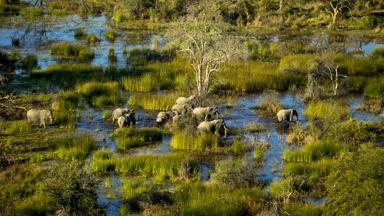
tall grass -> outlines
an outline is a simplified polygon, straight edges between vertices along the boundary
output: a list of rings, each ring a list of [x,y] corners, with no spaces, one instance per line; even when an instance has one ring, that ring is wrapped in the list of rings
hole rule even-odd
[[[184,132],[180,132],[173,135],[171,140],[171,144],[172,149],[178,150],[182,150],[199,151],[214,150],[218,148],[219,146],[219,137],[215,135],[208,134],[200,135],[191,135],[190,133]]]
[[[315,70],[317,66],[317,64],[316,60],[319,56],[312,54],[294,54],[292,55],[288,55],[281,58],[279,65],[279,70],[283,72],[292,72],[309,73]]]
[[[8,135],[12,135],[26,133],[30,131],[31,131],[31,127],[28,124],[26,120],[8,121],[4,121],[0,120],[0,134]]]
[[[249,215],[256,214],[258,209],[252,208],[264,204],[263,193],[261,188],[256,187],[252,188],[229,190],[223,188],[210,185],[205,186],[201,184],[187,184],[179,187],[174,196],[174,202],[177,207],[179,207],[175,215]]]
[[[281,211],[281,214],[286,214],[292,216],[319,216],[323,215],[323,211],[321,207],[319,206],[312,205],[303,203],[296,202],[292,202],[284,205],[280,211]]]
[[[155,91],[159,85],[159,81],[157,77],[150,73],[148,73],[141,76],[135,77],[124,77],[122,80],[123,86],[125,90],[129,91],[138,92],[142,92],[146,93]]]
[[[76,137],[64,138],[57,140],[56,139],[55,145],[59,146],[60,147],[56,150],[55,155],[59,158],[65,160],[82,160],[86,158],[90,151],[96,148],[96,144],[92,136],[81,136],[80,137]]]
[[[167,110],[171,110],[172,106],[174,105],[176,100],[178,96],[173,94],[159,95],[139,94],[135,94],[130,97],[128,103],[130,107],[134,107],[141,108],[147,110],[154,110],[159,111],[157,110],[162,110],[166,111]]]
[[[142,194],[146,192],[149,192],[154,189],[152,188],[154,187],[152,183],[141,178],[132,178],[128,179],[123,179],[121,184],[122,184],[121,188],[122,198],[125,200],[129,200],[133,199]]]
[[[105,38],[109,41],[112,42],[114,42],[116,39],[118,35],[113,29],[107,29],[104,33]]]
[[[52,56],[64,59],[70,59],[84,61],[89,61],[93,59],[95,54],[93,50],[89,48],[83,46],[79,44],[74,44],[67,42],[62,42],[62,43],[55,45],[51,47],[51,52]]]
[[[161,181],[168,180],[174,180],[180,177],[181,172],[182,168],[182,162],[187,161],[192,171],[193,176],[196,176],[197,170],[197,160],[189,157],[187,155],[180,153],[171,153],[173,154],[161,155],[150,155],[128,156],[114,156],[110,158],[103,159],[99,157],[94,157],[92,161],[92,171],[98,173],[107,173],[107,171],[113,171],[118,174],[138,176],[151,177],[155,180]]]
[[[92,105],[97,107],[111,105],[117,105],[123,102],[124,97],[123,96],[119,89],[119,86],[117,82],[105,82],[107,83],[101,82],[92,81],[79,85],[76,86],[76,90],[88,100]]]
[[[371,98],[376,98],[381,99],[379,98],[384,98],[384,76],[383,76],[379,78],[370,79],[364,89],[364,95]]]
[[[322,160],[312,162],[310,163],[288,163],[284,165],[282,173],[286,175],[300,176],[301,175],[316,177],[324,177],[328,176],[335,166],[337,162],[336,160],[332,159],[320,159]]]
[[[127,149],[145,146],[150,145],[155,143],[153,142],[161,141],[162,136],[162,132],[160,129],[156,128],[142,128],[138,129],[128,128],[123,128],[116,130],[113,134],[114,137],[116,137],[117,145],[117,149],[123,151],[127,150]]]
[[[290,73],[280,72],[276,67],[269,63],[262,62],[256,61],[241,61],[237,62],[230,62],[223,66],[222,70],[217,74],[218,79],[226,89],[231,91],[252,93],[259,92],[269,89],[280,91],[288,90],[292,86],[302,86],[304,82],[304,77],[294,74]],[[220,89],[216,89],[216,91],[220,91]]]
[[[335,142],[323,141],[318,141],[308,144],[306,144],[302,149],[296,150],[286,150],[283,154],[283,159],[288,162],[299,162],[310,163],[310,162],[318,160],[324,157],[328,157],[331,158],[337,156],[338,153],[343,150],[343,147],[338,144],[333,143]]]
[[[311,119],[319,119],[325,121],[335,122],[343,120],[347,118],[348,116],[348,108],[346,104],[336,102],[320,101],[317,101],[309,103],[304,112],[304,115]]]
[[[40,70],[34,70],[30,77],[35,78],[44,78],[48,81],[52,82],[56,85],[67,88],[73,88],[76,83],[84,82],[84,81],[92,79],[100,79],[104,78],[103,71],[102,67],[81,63],[59,63],[57,64],[53,64],[49,65],[45,68]]]

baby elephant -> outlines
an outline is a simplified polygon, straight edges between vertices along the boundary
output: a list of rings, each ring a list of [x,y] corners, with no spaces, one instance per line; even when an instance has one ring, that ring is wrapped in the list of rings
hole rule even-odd
[[[289,122],[293,122],[293,118],[295,115],[297,121],[298,119],[298,112],[294,109],[282,109],[284,110],[280,110],[276,115],[277,118],[279,122],[287,121]]]
[[[131,112],[130,111],[128,108],[118,108],[114,110],[112,114],[112,120],[114,124],[121,116],[122,116]]]
[[[135,125],[136,123],[136,121],[135,112],[133,111],[129,112],[128,114],[124,114],[124,115],[119,117],[117,121],[119,128],[128,127],[132,125]]]
[[[27,118],[28,124],[39,124],[40,127],[46,128],[47,123],[50,124],[54,123],[53,122],[53,116],[51,111],[49,110],[44,110],[32,109],[27,112]]]
[[[173,113],[169,111],[167,112],[159,112],[156,119],[157,124],[161,125],[166,123],[172,120],[173,114]]]
[[[198,126],[198,131],[201,133],[206,133],[217,134],[217,135],[226,137],[228,129],[223,119],[214,119],[216,120],[209,121],[205,121],[201,122]]]
[[[187,104],[191,106],[193,109],[198,103],[198,98],[194,95],[191,96],[187,98],[188,97],[180,97],[176,100],[176,104],[182,105]]]

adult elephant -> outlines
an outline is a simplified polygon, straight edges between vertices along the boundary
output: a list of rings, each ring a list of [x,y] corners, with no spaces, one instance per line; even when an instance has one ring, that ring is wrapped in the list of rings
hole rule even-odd
[[[166,112],[159,112],[156,119],[156,123],[160,125],[164,124],[172,120],[173,115],[174,114],[170,111]]]
[[[119,128],[128,127],[132,125],[133,127],[136,123],[136,121],[135,112],[133,111],[129,112],[128,114],[124,114],[124,115],[119,117],[117,121]]]
[[[172,107],[172,111],[173,115],[185,115],[191,112],[192,111],[192,107],[188,104],[176,104]]]
[[[198,107],[194,109],[193,110],[192,114],[194,119],[199,123],[205,120],[208,121],[216,119],[220,118],[219,117],[219,112],[217,108],[215,107]]]
[[[118,108],[114,110],[112,114],[112,122],[114,123],[122,116],[131,112],[130,111],[128,108]]]
[[[191,106],[193,108],[195,108],[197,106],[198,102],[198,98],[194,95],[193,95],[189,97],[180,97],[176,100],[176,104],[178,104],[182,105],[187,104]]]
[[[28,124],[39,124],[40,127],[46,128],[47,123],[48,124],[52,124],[53,122],[53,116],[51,111],[43,109],[43,110],[36,109],[32,109],[28,111],[27,112],[27,118]]]
[[[198,130],[200,133],[204,133],[217,134],[217,135],[226,137],[228,129],[223,119],[214,119],[216,120],[209,121],[205,121],[201,122],[198,126]]]
[[[288,121],[289,122],[293,122],[293,118],[295,115],[297,121],[298,119],[298,112],[294,109],[282,109],[284,110],[280,110],[276,115],[276,116],[278,120],[278,122]]]

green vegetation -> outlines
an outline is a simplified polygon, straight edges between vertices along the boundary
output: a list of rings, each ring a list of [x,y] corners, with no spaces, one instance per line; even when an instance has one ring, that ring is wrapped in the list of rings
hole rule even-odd
[[[105,31],[104,34],[105,37],[108,41],[113,42],[115,41],[118,36],[118,35],[113,29],[109,29]]]
[[[101,41],[97,36],[95,33],[92,33],[88,35],[86,39],[87,44],[91,45],[94,44],[95,44]]]
[[[170,144],[173,149],[178,150],[200,151],[202,152],[210,150],[214,151],[219,149],[219,137],[215,135],[208,134],[200,135],[191,135],[191,133],[183,132],[179,132],[181,133],[177,133],[172,136],[171,144]]]
[[[37,69],[38,67],[38,60],[36,56],[31,54],[26,56],[21,60],[21,67],[24,69],[28,71],[32,71],[33,69]]]
[[[56,152],[54,153],[56,154],[58,158],[65,160],[83,160],[86,158],[90,151],[96,148],[96,144],[92,137],[88,136],[81,136],[83,137],[68,138],[70,139],[65,138],[61,140],[56,140],[56,145],[60,146]]]
[[[133,148],[151,145],[155,144],[157,142],[161,141],[163,132],[160,129],[156,128],[142,128],[138,129],[128,128],[121,128],[113,132],[113,137],[115,137],[117,142],[117,149],[121,151],[124,151]]]
[[[63,42],[58,44],[51,47],[51,52],[52,56],[63,59],[69,59],[77,61],[89,61],[93,59],[95,54],[93,50],[91,49],[78,44],[72,44],[67,42]]]
[[[118,83],[114,82],[109,82],[105,83],[101,82],[97,82],[93,81],[94,82],[90,82],[79,85],[77,85],[76,90],[83,96],[87,99],[89,103],[96,107],[105,106],[117,105],[122,103],[124,98],[122,94],[119,89]]]
[[[261,188],[257,187],[241,189],[230,190],[217,186],[209,185],[205,186],[201,184],[187,184],[179,187],[174,196],[175,204],[178,208],[177,215],[241,215],[256,214],[263,211],[263,207],[262,206],[265,201],[263,197]]]
[[[311,102],[307,107],[304,113],[304,115],[311,119],[318,119],[322,121],[338,122],[348,117],[348,108],[345,104],[341,104],[336,102],[318,101],[314,101],[316,102]]]
[[[100,154],[100,153],[93,156],[92,165],[92,171],[96,173],[107,173],[107,171],[113,171],[118,174],[151,177],[155,180],[161,181],[172,180],[170,181],[176,180],[181,177],[182,171],[182,162],[185,161],[188,163],[191,168],[190,170],[192,176],[195,176],[197,172],[197,160],[189,157],[187,155],[180,153],[175,153],[164,155],[152,155],[130,156],[113,156],[110,158],[107,157],[111,156],[107,153]]]
[[[231,62],[223,66],[222,70],[216,75],[224,78],[226,80],[223,83],[213,87],[213,92],[216,92],[230,90],[238,92],[254,93],[263,91],[264,90],[272,90],[283,91],[287,90],[292,86],[298,86],[298,87],[303,85],[304,78],[295,74],[281,72],[275,67],[272,64],[263,62],[255,61],[248,61],[244,62]]]
[[[279,70],[285,72],[293,72],[304,73],[304,74],[312,72],[317,68],[317,64],[316,59],[318,56],[311,54],[298,54],[294,55],[290,55],[283,57],[280,61],[279,66]]]
[[[174,52],[171,50],[162,51],[162,52],[150,49],[134,49],[129,52],[129,63],[136,66],[145,65],[149,63],[153,63],[157,61],[167,61],[171,60],[174,56]]]
[[[173,94],[169,95],[153,95],[135,94],[130,97],[128,103],[130,107],[134,107],[141,108],[147,110],[170,110],[173,105],[178,97],[178,96]]]
[[[363,215],[379,215],[384,213],[382,206],[384,199],[384,195],[382,190],[383,186],[384,172],[383,168],[384,160],[384,153],[383,149],[377,148],[372,149],[362,150],[353,154],[349,154],[342,158],[335,168],[331,175],[327,178],[326,187],[328,194],[325,204],[324,213],[329,215],[333,214],[338,215],[346,215],[350,214]]]
[[[75,29],[74,36],[75,38],[81,40],[79,39],[83,39],[87,37],[87,33],[83,30],[85,29],[77,28],[79,29]]]

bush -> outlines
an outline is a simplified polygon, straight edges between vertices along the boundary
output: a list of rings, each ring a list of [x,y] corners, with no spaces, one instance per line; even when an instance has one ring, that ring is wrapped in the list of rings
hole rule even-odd
[[[379,77],[381,78],[377,78],[374,80],[369,81],[366,86],[364,89],[364,95],[371,98],[377,98],[379,99],[384,97],[384,77]]]
[[[28,71],[32,71],[33,69],[37,69],[38,67],[38,60],[36,56],[37,55],[30,54],[28,55],[21,60],[21,67],[26,70]]]
[[[171,142],[170,144],[173,149],[180,150],[201,151],[214,150],[218,148],[219,146],[219,137],[215,135],[208,134],[200,135],[191,135],[191,133],[181,132],[182,133],[177,133],[172,136]]]
[[[78,164],[73,163],[69,164],[57,164],[50,168],[49,168],[46,179],[44,183],[44,190],[52,200],[55,209],[58,210],[64,214],[73,215],[102,215],[101,209],[98,208],[96,191],[97,187],[97,183],[95,179],[84,171],[78,168]]]
[[[324,215],[384,215],[384,210],[382,207],[382,203],[384,203],[384,194],[382,188],[384,188],[384,150],[380,148],[375,148],[373,149],[362,150],[356,153],[347,155],[346,157],[342,158],[335,168],[334,172],[329,176],[326,182],[326,188],[328,193],[324,207]]]
[[[113,29],[109,29],[105,31],[104,34],[105,37],[108,41],[113,42],[115,41],[118,36],[118,35]]]
[[[224,188],[231,189],[248,187],[252,187],[255,183],[255,177],[254,166],[249,162],[241,160],[226,159],[228,160],[223,160],[216,163],[215,170],[211,176],[211,181],[212,183]]]
[[[75,28],[74,37],[77,39],[83,39],[87,37],[87,33],[83,30],[85,29],[78,28],[76,30]]]
[[[87,36],[86,40],[87,44],[95,44],[101,41],[97,36],[95,33],[91,33],[91,34]]]

